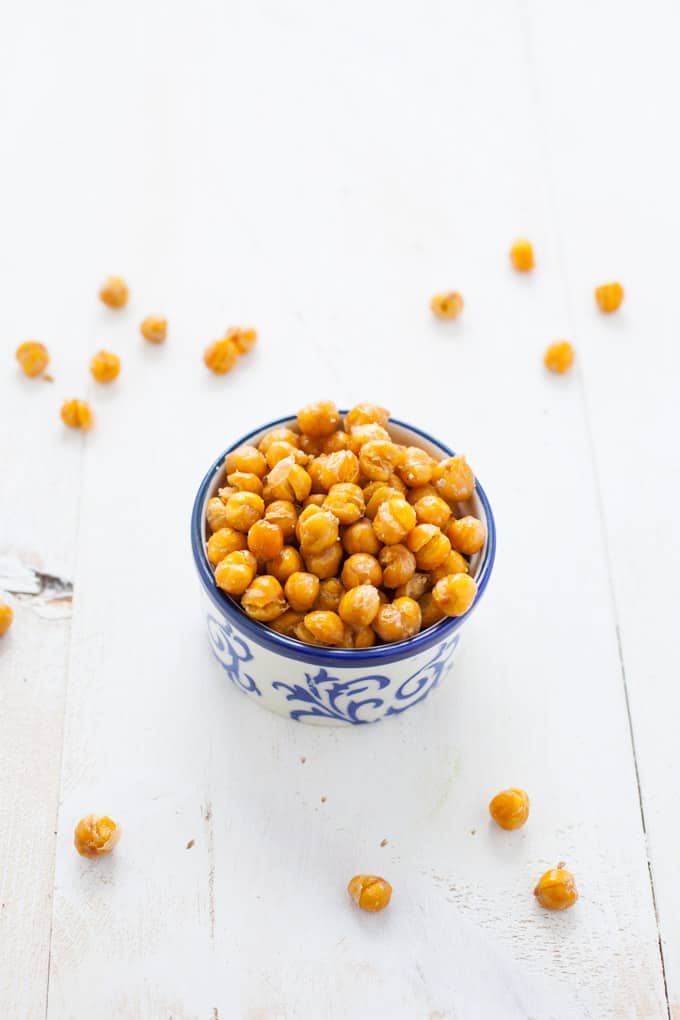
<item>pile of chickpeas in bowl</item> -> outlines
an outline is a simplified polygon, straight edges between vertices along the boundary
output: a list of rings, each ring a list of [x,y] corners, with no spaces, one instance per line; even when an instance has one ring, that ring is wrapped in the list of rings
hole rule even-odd
[[[288,427],[274,427],[254,445],[242,445],[225,455],[224,484],[206,504],[207,556],[213,568],[215,584],[251,618],[286,636],[314,645],[352,649],[405,640],[449,617],[461,617],[473,604],[478,588],[470,572],[470,558],[482,550],[487,539],[484,524],[474,516],[460,514],[460,504],[473,498],[476,478],[463,455],[435,459],[424,449],[395,442],[388,431],[389,410],[371,403],[360,403],[342,417],[333,401],[321,400],[299,410],[296,431]]]

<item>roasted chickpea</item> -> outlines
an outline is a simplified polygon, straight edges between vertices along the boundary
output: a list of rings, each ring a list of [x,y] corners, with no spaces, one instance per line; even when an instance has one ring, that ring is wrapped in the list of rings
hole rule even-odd
[[[323,507],[327,493],[312,493],[303,501],[303,508],[313,505],[319,507]]]
[[[49,362],[49,354],[47,348],[41,343],[34,341],[26,341],[18,346],[16,350],[16,358],[22,370],[25,375],[32,378],[43,374]]]
[[[294,535],[298,517],[297,511],[293,502],[288,500],[275,500],[266,507],[265,514],[265,519],[270,521],[275,524],[280,528],[285,539],[289,539]]]
[[[368,518],[364,517],[343,530],[342,540],[345,550],[348,554],[361,553],[369,553],[376,556],[382,546],[375,533],[372,522]]]
[[[215,566],[227,556],[231,552],[245,549],[247,546],[246,537],[243,533],[226,526],[214,532],[207,541],[207,553],[209,561]]]
[[[343,643],[345,631],[344,625],[337,613],[330,611],[312,611],[305,616],[304,624],[308,631],[312,634],[314,641],[320,644],[332,646],[339,646]]]
[[[331,511],[342,525],[351,525],[363,517],[365,506],[363,492],[358,485],[350,483],[339,483],[331,487],[326,497],[323,505],[325,509]]]
[[[101,349],[92,359],[90,363],[90,371],[95,380],[101,383],[108,383],[115,380],[119,376],[121,364],[120,359],[116,354]]]
[[[395,497],[400,497],[401,493],[386,482],[372,482],[363,489],[366,506],[365,516],[373,521],[381,504],[386,500]]]
[[[99,816],[92,814],[82,818],[77,825],[74,832],[74,845],[79,854],[84,857],[95,858],[109,854],[118,843],[121,833],[120,827],[109,816]]]
[[[437,294],[432,297],[430,304],[431,310],[437,318],[449,320],[456,318],[462,312],[464,304],[463,299],[460,293],[455,291],[451,292]]]
[[[258,560],[263,562],[274,559],[282,552],[284,540],[281,530],[278,525],[266,520],[262,519],[255,522],[248,531],[247,540],[248,547]]]
[[[489,813],[494,820],[503,830],[514,830],[525,824],[529,815],[529,799],[527,794],[524,790],[517,788],[509,788],[499,793],[493,797],[489,804]]]
[[[330,511],[314,507],[315,513],[308,513],[312,508],[306,508],[299,517],[297,531],[301,547],[304,555],[314,555],[322,552],[337,543],[339,531],[338,519]]]
[[[129,290],[127,285],[121,277],[113,276],[109,276],[104,282],[100,288],[99,295],[100,300],[106,305],[111,308],[118,309],[123,307],[127,304],[129,296]]]
[[[357,629],[353,634],[355,648],[365,648],[372,647],[376,641],[376,635],[371,625]]]
[[[412,504],[415,510],[417,522],[431,524],[435,525],[441,529],[446,525],[451,516],[451,507],[440,496],[435,495],[426,494]]]
[[[346,450],[350,448],[350,439],[349,434],[341,430],[337,430],[326,437],[320,440],[320,446],[319,453],[324,454],[329,454]]]
[[[402,497],[394,496],[380,503],[373,522],[374,531],[379,540],[386,544],[392,544],[401,542],[416,524],[416,514],[414,508]]]
[[[406,496],[409,490],[407,486],[397,474],[393,473],[387,481],[387,484],[399,494],[406,498]]]
[[[579,898],[573,874],[565,868],[564,862],[560,862],[556,868],[546,871],[539,880],[534,890],[534,894],[540,905],[546,909],[555,911],[567,909],[573,906]]]
[[[278,556],[273,559],[266,562],[266,572],[275,577],[283,586],[291,575],[297,571],[303,570],[304,564],[300,553],[294,546],[284,545]]]
[[[225,334],[225,338],[233,341],[241,354],[249,352],[254,346],[257,340],[257,333],[255,329],[251,327],[246,328],[238,327],[230,327]]]
[[[278,440],[269,445],[266,454],[267,465],[271,470],[277,463],[285,458],[292,458],[295,463],[299,464],[306,465],[308,461],[308,457],[298,447],[290,445],[290,443]]]
[[[161,316],[152,315],[145,318],[140,325],[140,334],[148,341],[155,344],[159,344],[165,341],[167,334],[167,319]]]
[[[304,613],[294,611],[289,609],[269,624],[271,628],[287,637],[293,638],[297,637],[296,633],[296,629],[304,620]]]
[[[215,572],[215,579],[217,586],[232,596],[239,596],[243,594],[252,582],[257,572],[257,561],[251,552],[247,550],[237,550],[229,553],[217,566]]]
[[[7,604],[3,602],[0,602],[0,637],[2,637],[8,630],[12,623],[14,615],[12,608]]]
[[[380,551],[379,559],[383,572],[383,584],[389,588],[396,588],[404,584],[414,575],[416,568],[416,560],[412,552],[402,544],[398,543],[386,546]]]
[[[335,431],[340,423],[340,417],[337,407],[333,401],[327,400],[322,400],[307,405],[298,412],[298,426],[301,433],[314,437],[326,437]]]
[[[565,340],[552,343],[547,349],[544,355],[544,364],[552,373],[562,374],[566,373],[572,366],[574,359],[574,350],[571,344]]]
[[[403,463],[397,467],[397,474],[407,486],[412,487],[425,485],[430,481],[434,464],[433,458],[422,448],[412,447],[405,447]]]
[[[370,554],[358,553],[348,557],[343,566],[341,577],[342,583],[347,590],[363,584],[368,584],[378,587],[382,584],[382,570],[380,564],[376,558]]]
[[[265,508],[263,499],[257,493],[247,492],[237,492],[230,496],[226,504],[226,513],[228,525],[238,531],[248,532],[254,523],[263,517]]]
[[[254,578],[242,596],[241,601],[242,608],[252,618],[260,622],[270,622],[283,614],[288,607],[279,581],[271,575],[261,575]]]
[[[352,431],[355,427],[375,423],[386,429],[390,415],[390,411],[384,407],[370,402],[363,402],[354,406],[347,414],[345,418],[345,428],[348,433]]]
[[[352,588],[343,596],[338,609],[339,616],[350,628],[359,629],[369,626],[373,621],[381,605],[381,602],[377,588],[369,584],[363,584]]]
[[[525,239],[518,239],[513,242],[510,251],[510,260],[514,268],[521,272],[530,272],[534,267],[534,257],[533,248],[530,242]]]
[[[235,494],[238,490],[232,486],[223,486],[218,489],[218,496],[221,502],[226,505],[230,496]]]
[[[323,453],[328,451],[324,450],[323,445],[325,440],[321,438],[313,437],[301,434],[298,438],[298,447],[302,452],[311,457],[317,457]]]
[[[623,287],[617,282],[606,284],[595,288],[595,296],[598,307],[604,313],[611,313],[617,310],[623,301],[624,293]]]
[[[469,556],[473,555],[483,547],[486,539],[486,532],[483,523],[478,519],[472,516],[466,516],[458,519],[452,519],[449,523],[445,532],[450,541],[452,548],[458,552]]]
[[[404,460],[404,448],[394,443],[390,440],[372,440],[362,445],[359,456],[359,463],[361,470],[368,479],[380,481],[387,481]]]
[[[404,583],[395,589],[395,597],[408,597],[418,601],[425,593],[431,589],[432,585],[429,573],[415,573]]]
[[[459,502],[469,500],[474,493],[475,481],[474,475],[464,456],[458,455],[438,462],[433,469],[432,482],[439,495],[448,502]]]
[[[254,445],[243,445],[228,453],[225,459],[225,471],[227,475],[236,472],[242,472],[248,474],[254,474],[261,479],[266,475],[267,467],[265,456]]]
[[[279,426],[266,433],[260,440],[258,444],[258,448],[265,456],[270,445],[276,442],[284,442],[293,447],[297,447],[301,437],[290,429],[284,426]]]
[[[294,502],[302,502],[311,492],[312,480],[305,468],[295,462],[292,456],[280,460],[272,469],[266,477],[266,493],[271,496],[270,501],[281,499]]]
[[[450,574],[461,574],[469,572],[469,563],[461,554],[454,550],[452,550],[440,565],[430,572],[430,578],[433,585],[446,576]]]
[[[304,559],[308,570],[322,580],[330,578],[336,575],[343,557],[343,549],[340,540],[318,553],[308,553],[303,550]]]
[[[422,618],[421,629],[424,630],[444,619],[446,615],[435,601],[431,591],[426,593],[419,599],[419,603]]]
[[[263,492],[263,485],[262,481],[256,474],[237,471],[230,474],[227,479],[231,488],[237,491],[246,491],[253,492],[261,496]]]
[[[216,497],[212,497],[208,502],[206,508],[206,519],[211,532],[215,532],[228,526],[228,520],[226,506],[220,498]]]
[[[381,605],[372,625],[379,637],[386,642],[391,642],[405,640],[415,635],[421,628],[421,612],[418,602],[408,597],[402,597],[395,600],[391,603]]]
[[[339,579],[335,577],[332,577],[321,581],[317,601],[314,608],[318,610],[337,611],[345,591]]]
[[[434,600],[441,610],[448,616],[455,617],[463,615],[472,605],[476,596],[477,588],[475,581],[467,574],[452,574],[443,578],[436,583],[432,592]]]
[[[364,910],[370,912],[377,912],[382,910],[389,904],[392,892],[392,887],[388,881],[378,876],[361,874],[353,877],[348,884],[348,892],[356,904]]]
[[[356,483],[359,477],[359,463],[355,454],[348,450],[344,450],[334,453],[321,455],[309,465],[309,474],[312,480],[312,486],[315,492],[321,491],[328,492],[333,485],[344,483]]]
[[[205,349],[203,359],[206,366],[216,374],[226,374],[234,367],[240,356],[240,352],[236,344],[232,339],[222,338],[212,343]]]
[[[94,417],[88,402],[72,399],[67,401],[62,405],[60,413],[63,423],[69,427],[74,428],[80,428],[84,430],[89,430],[92,426]]]
[[[411,488],[407,490],[406,495],[408,502],[415,506],[415,505],[423,496],[438,496],[437,491],[431,483],[427,483],[427,484]]]
[[[284,590],[287,601],[293,610],[306,612],[312,609],[318,597],[320,584],[318,577],[314,574],[298,570],[287,579]]]
[[[358,425],[351,428],[349,442],[349,447],[358,457],[362,448],[367,442],[374,441],[378,441],[391,442],[391,438],[389,433],[386,428],[376,423],[369,423],[364,425]]]
[[[418,570],[427,572],[434,569],[444,562],[451,550],[450,540],[435,525],[425,524],[419,524],[411,530],[406,539],[407,546],[415,555]]]

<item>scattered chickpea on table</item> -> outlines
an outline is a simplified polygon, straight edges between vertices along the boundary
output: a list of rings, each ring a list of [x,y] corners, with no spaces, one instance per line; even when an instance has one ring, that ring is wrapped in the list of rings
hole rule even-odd
[[[140,333],[149,343],[160,344],[166,340],[167,334],[167,319],[161,316],[153,315],[146,317],[140,325]]]
[[[68,427],[89,430],[93,424],[94,416],[88,403],[77,399],[70,399],[63,404],[60,412],[62,420]]]
[[[595,298],[600,311],[606,314],[612,313],[618,309],[622,303],[624,295],[624,291],[622,285],[617,282],[613,282],[599,286],[595,289]]]
[[[115,309],[119,309],[125,307],[129,298],[129,289],[124,279],[117,276],[109,276],[100,287],[99,293],[99,297],[102,302],[110,308]]]
[[[566,339],[552,343],[547,349],[544,356],[544,363],[547,369],[552,372],[558,374],[565,374],[571,367],[574,360],[574,351],[572,346]]]
[[[251,350],[257,341],[257,331],[252,328],[231,327],[227,331],[225,336],[209,345],[204,352],[204,363],[216,374],[226,374],[233,368],[240,357]]]
[[[74,833],[74,845],[79,854],[89,858],[93,858],[108,855],[114,848],[120,839],[121,831],[117,823],[107,816],[99,816],[91,814],[84,817],[77,823]]]
[[[459,292],[453,291],[452,292],[440,293],[433,296],[430,303],[431,310],[438,319],[451,320],[459,316],[463,309],[464,303],[462,296]]]
[[[90,363],[90,370],[92,375],[97,382],[104,383],[108,383],[113,381],[119,376],[121,364],[120,359],[116,354],[105,350],[100,350],[92,359]]]
[[[524,825],[529,817],[529,798],[526,792],[519,788],[509,788],[495,795],[489,805],[489,812],[494,821],[504,830],[514,830]]]
[[[534,269],[535,264],[533,248],[530,241],[522,238],[514,241],[510,249],[510,260],[513,267],[520,272],[529,272]]]
[[[45,371],[49,362],[49,354],[47,348],[43,344],[36,341],[27,341],[19,345],[16,351],[16,357],[23,372],[28,377],[33,378],[42,375]]]
[[[553,911],[565,910],[573,906],[578,898],[578,892],[573,874],[566,869],[564,862],[560,862],[556,868],[550,869],[541,876],[534,890],[534,894],[539,904],[545,909]]]
[[[377,912],[382,910],[389,904],[392,893],[392,887],[386,879],[374,875],[360,874],[353,877],[348,884],[348,891],[351,897],[360,908],[369,912]]]

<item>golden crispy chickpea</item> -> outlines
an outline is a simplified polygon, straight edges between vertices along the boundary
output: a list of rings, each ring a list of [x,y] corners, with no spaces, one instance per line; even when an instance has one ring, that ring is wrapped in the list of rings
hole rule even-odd
[[[373,521],[377,513],[379,506],[386,500],[392,497],[398,497],[402,494],[386,482],[371,482],[363,490],[366,507],[365,516]]]
[[[41,343],[34,341],[26,341],[18,346],[16,350],[16,358],[22,370],[25,375],[32,378],[43,374],[49,362],[49,354],[47,348]]]
[[[513,243],[510,249],[510,260],[512,265],[517,271],[524,272],[530,272],[534,267],[534,257],[533,248],[530,242],[526,239],[517,239]]]
[[[424,496],[438,496],[437,492],[431,482],[425,485],[413,487],[414,488],[407,489],[406,496],[407,500],[413,505]]]
[[[230,496],[235,494],[238,490],[232,486],[227,485],[222,487],[218,488],[218,496],[221,502],[226,505]]]
[[[344,624],[338,614],[332,611],[317,611],[309,612],[305,617],[304,624],[316,642],[323,645],[336,646],[342,645],[345,632]]]
[[[381,602],[377,588],[370,584],[363,584],[352,588],[344,594],[339,604],[338,613],[343,622],[353,629],[358,629],[371,625],[380,607]]]
[[[503,830],[514,830],[525,824],[529,815],[529,799],[527,793],[519,788],[508,788],[494,796],[489,804],[489,813],[494,820]]]
[[[448,502],[457,502],[469,500],[474,493],[475,481],[474,475],[464,456],[458,455],[445,459],[436,464],[433,470],[432,482],[438,494]]]
[[[304,555],[320,553],[336,543],[338,539],[339,529],[338,519],[330,511],[314,507],[315,513],[307,513],[312,508],[306,508],[299,517],[297,532],[301,547]]]
[[[299,544],[301,538],[302,530],[304,529],[306,521],[323,511],[323,504],[313,503],[307,503],[299,513],[295,529],[295,536]]]
[[[312,609],[318,597],[320,584],[318,577],[314,574],[302,571],[298,571],[290,575],[285,584],[284,590],[287,601],[293,610],[306,612]]]
[[[381,545],[375,533],[372,522],[366,516],[343,530],[342,540],[345,551],[349,554],[360,553],[369,553],[376,556],[380,550]]]
[[[265,433],[258,443],[258,448],[265,456],[270,446],[276,442],[285,442],[294,447],[298,446],[301,437],[289,428],[284,426],[279,426]]]
[[[264,519],[255,522],[248,531],[247,540],[248,548],[259,561],[264,562],[273,560],[282,552],[284,541],[283,535],[278,525]]]
[[[217,564],[215,571],[215,581],[217,586],[230,595],[235,596],[241,596],[251,583],[257,572],[257,561],[249,550],[236,550],[227,554],[225,558]]]
[[[349,434],[349,449],[359,457],[361,449],[367,442],[374,441],[391,442],[391,438],[389,432],[381,425],[377,423],[368,423],[364,425],[357,425],[353,426]]]
[[[214,532],[207,541],[207,553],[209,561],[215,566],[225,558],[229,553],[242,550],[247,547],[246,536],[241,532],[226,526]]]
[[[422,617],[421,629],[424,630],[444,619],[446,615],[434,600],[432,591],[426,593],[418,600],[421,611],[421,619]]]
[[[394,496],[380,503],[373,522],[374,531],[379,540],[386,544],[393,544],[401,542],[416,525],[416,514],[414,509],[402,496]]]
[[[293,502],[289,500],[275,500],[266,507],[265,514],[265,519],[279,526],[285,539],[289,539],[294,535],[298,517],[297,511]]]
[[[349,433],[356,427],[375,423],[386,429],[390,415],[390,411],[384,407],[373,403],[363,402],[354,406],[347,414],[345,418],[345,428]]]
[[[555,911],[567,909],[573,906],[579,898],[573,874],[565,868],[564,862],[560,862],[556,868],[547,870],[539,880],[534,890],[534,894],[542,907],[549,910]]]
[[[326,549],[318,553],[308,553],[303,550],[304,560],[308,571],[315,574],[321,581],[332,577],[336,575],[343,557],[343,548],[341,542],[337,541]]]
[[[161,316],[152,315],[145,318],[140,325],[140,333],[149,343],[160,344],[166,340],[167,334],[167,319]]]
[[[266,562],[266,572],[275,577],[283,585],[294,572],[304,570],[304,564],[300,553],[294,546],[284,545],[277,557]]]
[[[595,290],[595,296],[597,304],[601,312],[608,314],[617,310],[620,306],[623,300],[624,292],[622,285],[617,282],[611,283],[599,286]]]
[[[108,816],[99,816],[92,814],[82,818],[76,826],[74,833],[74,844],[77,851],[83,857],[94,858],[107,855],[112,851],[120,839],[121,831],[119,826]]]
[[[298,412],[298,426],[301,433],[314,437],[326,437],[335,431],[340,424],[340,417],[337,407],[333,401],[327,400],[322,400],[308,404]]]
[[[426,572],[433,570],[445,561],[451,550],[450,540],[435,525],[425,524],[418,524],[410,532],[406,538],[406,544],[411,552],[415,553],[417,569]]]
[[[222,499],[217,497],[212,497],[208,502],[206,508],[206,518],[210,532],[215,532],[223,528],[228,527],[228,522],[226,506]]]
[[[212,343],[205,349],[203,359],[206,366],[216,374],[226,374],[233,368],[240,356],[240,351],[233,340],[223,338]]]
[[[304,615],[302,622],[298,624],[294,627],[294,637],[299,640],[306,643],[315,645],[319,644],[314,637],[314,635],[309,631],[304,622]]]
[[[438,495],[434,494],[425,494],[412,504],[415,510],[417,522],[431,524],[443,529],[451,517],[451,509],[448,503]]]
[[[372,647],[376,641],[376,636],[372,626],[366,626],[355,630],[353,634],[355,648],[365,648]]]
[[[285,441],[278,440],[269,445],[266,454],[267,465],[271,470],[277,463],[285,458],[292,458],[295,463],[305,465],[308,461],[308,457],[298,448]]]
[[[239,471],[235,471],[230,474],[227,479],[231,488],[235,491],[246,491],[253,492],[261,496],[263,492],[263,485],[262,481],[256,474]]]
[[[429,573],[415,572],[407,581],[396,588],[394,593],[396,597],[408,597],[418,601],[425,593],[431,589],[432,585]]]
[[[404,448],[394,443],[390,440],[372,440],[362,445],[359,456],[359,465],[365,476],[372,480],[381,481],[387,481],[403,462],[404,458]]]
[[[319,507],[323,507],[327,494],[325,493],[312,493],[303,501],[303,508],[313,505]]]
[[[253,580],[241,597],[241,604],[246,614],[257,621],[269,623],[281,615],[288,608],[281,585],[277,579],[271,575],[258,575]]]
[[[100,350],[92,359],[90,363],[90,371],[95,380],[101,383],[108,383],[113,381],[118,377],[120,370],[120,358],[114,353],[103,350]]]
[[[248,532],[254,523],[263,517],[265,506],[262,497],[252,492],[243,491],[235,493],[229,497],[226,506],[226,515],[228,525],[238,531]]]
[[[469,610],[473,603],[477,593],[477,588],[475,580],[467,574],[450,574],[438,581],[433,588],[433,599],[445,615],[452,617],[461,616]]]
[[[312,480],[305,468],[295,462],[294,457],[286,457],[278,462],[272,469],[266,477],[266,491],[271,497],[270,501],[283,499],[294,502],[301,502],[309,495],[312,485]]]
[[[356,904],[364,910],[370,912],[377,912],[382,910],[389,904],[392,892],[392,887],[388,881],[378,876],[361,874],[353,877],[348,884],[348,892]]]
[[[409,490],[407,486],[397,474],[393,473],[388,480],[386,484],[395,490],[399,494],[406,498],[406,496]]]
[[[62,406],[60,413],[63,423],[69,427],[74,428],[80,428],[84,430],[89,430],[92,426],[94,417],[90,407],[87,402],[75,399],[67,400]]]
[[[249,352],[254,346],[257,340],[257,332],[254,328],[230,327],[225,334],[225,338],[233,341],[241,354]]]
[[[458,519],[452,519],[446,528],[445,532],[454,550],[467,556],[473,555],[483,547],[486,540],[486,531],[483,523],[478,519],[472,516],[466,516]]]
[[[7,604],[3,602],[0,602],[0,637],[2,637],[8,630],[12,623],[14,615],[12,608]]]
[[[296,629],[304,620],[304,613],[294,611],[289,609],[270,623],[270,627],[282,635],[292,638],[296,637]]]
[[[254,474],[261,479],[266,475],[267,465],[265,457],[255,446],[247,444],[230,451],[225,457],[225,471],[227,476],[232,473],[239,472]]]
[[[433,296],[430,302],[430,306],[432,311],[437,318],[448,320],[454,319],[462,312],[464,304],[462,296],[459,292],[454,292],[440,293]]]
[[[118,309],[123,307],[127,304],[129,296],[129,290],[127,285],[121,277],[113,276],[109,276],[104,282],[100,288],[99,293],[99,297],[102,302],[109,307],[114,309]]]
[[[435,461],[426,451],[418,447],[405,447],[403,463],[397,467],[397,474],[407,486],[412,487],[422,486],[430,482]]]
[[[298,437],[298,448],[308,456],[313,458],[317,457],[323,453],[328,451],[324,450],[323,446],[325,439],[303,435]]]
[[[341,581],[346,590],[360,585],[369,584],[379,588],[382,583],[382,569],[378,560],[370,554],[358,553],[348,557],[343,566]]]
[[[350,483],[339,483],[331,487],[325,499],[323,506],[335,515],[341,525],[351,525],[363,517],[365,506],[363,492],[358,485]]]
[[[308,470],[312,481],[312,487],[315,492],[322,491],[328,492],[333,485],[344,483],[356,483],[359,477],[359,462],[355,454],[348,450],[345,450],[330,454],[323,454],[309,464]]]
[[[566,340],[553,342],[546,350],[544,356],[544,363],[547,369],[552,372],[558,374],[565,374],[571,367],[574,360],[574,350],[571,344]]]
[[[385,587],[393,589],[405,584],[414,575],[416,568],[416,560],[412,552],[402,544],[398,543],[385,546],[380,553],[379,559],[383,572],[383,583]]]
[[[345,589],[339,579],[335,577],[332,577],[321,581],[317,601],[314,608],[318,610],[337,611],[342,598],[345,593]]]
[[[315,456],[319,454],[328,454],[345,450],[350,449],[350,436],[342,430],[338,430],[320,440],[320,448],[318,452]]]
[[[469,572],[469,563],[460,553],[452,549],[444,561],[437,567],[430,572],[430,578],[433,585],[443,578],[450,574],[461,574]]]
[[[381,605],[372,625],[379,637],[386,642],[391,642],[405,640],[415,635],[420,630],[422,618],[419,603],[412,599],[405,596],[394,600],[394,602]]]

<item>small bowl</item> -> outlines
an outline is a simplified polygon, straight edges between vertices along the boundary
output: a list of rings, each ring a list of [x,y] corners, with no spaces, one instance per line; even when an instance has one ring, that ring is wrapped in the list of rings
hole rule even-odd
[[[242,437],[218,457],[201,482],[194,503],[191,526],[193,556],[201,584],[209,639],[215,658],[235,687],[258,705],[296,721],[319,725],[361,725],[406,712],[424,700],[438,685],[451,668],[463,626],[480,601],[490,577],[495,557],[495,524],[489,501],[478,481],[473,499],[460,505],[463,511],[479,517],[485,523],[487,538],[484,548],[471,559],[471,574],[477,582],[478,594],[470,610],[462,616],[446,619],[407,640],[363,649],[341,649],[313,646],[285,636],[249,618],[234,601],[216,586],[206,551],[206,504],[223,482],[223,466],[226,453],[244,444],[256,444],[265,433],[278,426],[296,427],[296,415],[270,422]],[[413,426],[391,418],[388,429],[396,442],[420,446],[436,457],[451,456],[452,452],[446,445]]]

